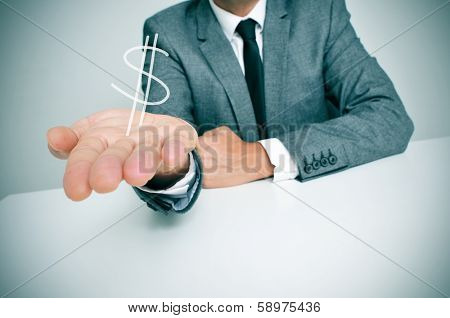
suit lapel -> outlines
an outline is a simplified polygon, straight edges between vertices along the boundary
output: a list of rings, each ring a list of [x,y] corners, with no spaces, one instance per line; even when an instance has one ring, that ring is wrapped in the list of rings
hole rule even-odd
[[[285,76],[287,68],[287,46],[289,38],[290,28],[290,21],[287,16],[287,12],[284,6],[284,1],[268,0],[267,3],[266,16],[263,34],[263,55],[265,79],[265,86],[266,116],[269,127],[270,125],[270,119],[279,113],[283,104],[283,88],[285,85]]]
[[[197,9],[198,37],[201,42],[200,49],[216,76],[223,86],[227,94],[234,113],[241,137],[247,140],[255,138],[251,136],[257,136],[256,121],[249,93],[248,92],[246,81],[234,52],[228,40],[225,36],[211,9],[207,0],[202,0]],[[229,125],[234,123],[225,123]]]

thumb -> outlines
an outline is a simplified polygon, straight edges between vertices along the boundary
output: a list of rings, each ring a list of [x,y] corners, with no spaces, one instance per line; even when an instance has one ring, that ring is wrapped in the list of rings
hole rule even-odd
[[[51,153],[56,157],[62,159],[66,159],[72,150],[78,143],[78,138],[76,134],[72,129],[68,127],[61,126],[59,127],[55,127],[48,130],[47,135],[48,147]]]

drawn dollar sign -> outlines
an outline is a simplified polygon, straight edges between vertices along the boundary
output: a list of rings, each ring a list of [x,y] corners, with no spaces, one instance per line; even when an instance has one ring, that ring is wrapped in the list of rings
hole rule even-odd
[[[149,41],[149,36],[146,36],[145,43],[143,46],[138,46],[131,48],[124,53],[123,58],[126,65],[139,73],[134,97],[125,92],[114,84],[111,84],[112,87],[125,96],[133,101],[133,107],[130,116],[126,136],[130,136],[131,127],[135,113],[137,104],[142,104],[143,106],[139,123],[140,128],[142,125],[147,106],[154,106],[163,104],[170,98],[170,90],[166,84],[158,78],[153,75],[153,71],[155,58],[155,53],[159,52],[163,54],[167,57],[170,55],[165,51],[157,47],[158,35],[156,32],[154,39],[153,44],[150,48],[148,45]],[[153,102],[148,101],[152,79],[157,82],[165,89],[166,93],[165,97],[161,101]],[[128,61],[128,55],[136,50],[143,51],[143,55],[142,55],[140,68],[136,67]],[[145,93],[144,100],[139,99],[139,91],[142,81],[142,76],[146,76],[148,80]],[[144,67],[148,49],[152,51],[149,72],[144,71]]]

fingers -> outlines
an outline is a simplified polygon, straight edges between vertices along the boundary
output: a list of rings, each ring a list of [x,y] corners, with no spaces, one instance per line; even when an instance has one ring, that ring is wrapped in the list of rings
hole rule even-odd
[[[180,137],[168,137],[164,142],[161,153],[164,166],[164,170],[169,171],[179,170],[187,165],[189,152],[192,150],[187,141]]]
[[[114,191],[123,179],[123,168],[126,161],[132,152],[135,146],[134,141],[128,138],[119,140],[107,149],[100,155],[92,166],[90,171],[89,182],[90,187],[95,191],[99,193],[105,193]]]
[[[48,147],[51,153],[56,157],[62,159],[66,159],[71,151],[77,145],[78,141],[78,137],[76,133],[71,128],[67,127],[55,127],[48,130],[47,135]]]
[[[219,127],[218,127],[207,132],[207,134],[209,133],[213,135],[217,135],[217,134],[230,132],[232,130],[227,126],[221,126]]]
[[[135,131],[130,138],[124,138],[121,129],[128,124],[129,110],[107,110],[89,116],[78,121],[70,127],[56,127],[49,130],[47,136],[49,149],[57,158],[68,158],[64,179],[64,188],[68,197],[77,201],[87,198],[93,190],[101,193],[110,192],[116,189],[122,180],[126,180],[130,185],[137,186],[145,185],[158,171],[165,171],[161,166],[170,169],[185,165],[188,160],[187,153],[195,148],[198,138],[196,131],[192,126],[184,123],[179,119],[168,116],[145,116],[145,124],[148,131],[144,137],[144,141],[138,143],[142,136]],[[155,145],[146,143],[148,139],[155,141]],[[172,137],[177,133],[177,138]],[[167,138],[168,134],[173,138]]]
[[[208,131],[204,133],[202,137],[207,137],[205,138],[211,137],[217,134],[219,128],[215,128],[215,129],[208,130]]]
[[[92,191],[89,181],[90,170],[93,164],[99,156],[107,147],[106,142],[97,137],[89,137],[81,140],[78,144],[72,151],[67,162],[66,169],[63,181],[65,193],[70,198],[75,201],[80,201],[88,197]]]
[[[161,164],[161,143],[157,142],[152,144],[143,142],[137,145],[134,150],[125,162],[123,169],[123,176],[126,182],[133,186],[143,186],[155,175]]]
[[[84,118],[74,123],[71,127],[60,126],[52,128],[48,130],[47,135],[48,147],[51,153],[56,157],[60,159],[66,159],[69,155],[72,150],[77,144],[83,133],[87,131],[90,127],[90,123],[88,118]]]
[[[227,126],[222,126],[215,128],[208,131],[204,133],[202,137],[210,138],[214,136],[231,132],[231,129]]]

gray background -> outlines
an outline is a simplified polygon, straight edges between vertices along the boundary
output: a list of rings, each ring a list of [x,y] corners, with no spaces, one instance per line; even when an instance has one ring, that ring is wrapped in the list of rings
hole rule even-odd
[[[110,87],[111,83],[121,84],[114,76],[134,88],[137,74],[126,67],[122,60],[123,51],[141,42],[143,21],[149,16],[164,8],[181,1],[173,0],[168,1],[140,0],[127,1],[85,0],[74,1],[62,0],[6,0],[8,4],[46,30],[86,57],[82,58],[9,8],[0,0],[0,98],[1,102],[0,131],[1,135],[0,198],[12,193],[33,191],[61,187],[64,163],[54,159],[48,154],[45,135],[48,128],[55,125],[69,125],[75,120],[92,112],[111,107],[131,107],[131,102]],[[394,82],[416,126],[414,140],[450,136],[449,76],[450,41],[448,35],[450,28],[450,5],[446,7],[405,33],[400,34],[447,0],[347,0],[353,23],[368,51],[372,52],[383,46],[375,55]],[[399,35],[394,41],[384,46],[388,42]]]

